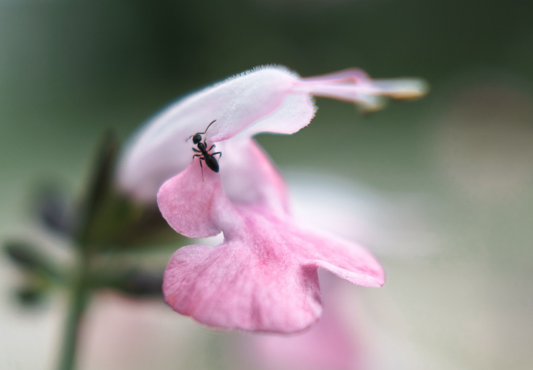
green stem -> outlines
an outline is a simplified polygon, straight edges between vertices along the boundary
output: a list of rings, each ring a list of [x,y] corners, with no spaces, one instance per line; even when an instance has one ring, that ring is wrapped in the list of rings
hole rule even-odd
[[[79,328],[91,291],[89,271],[89,262],[92,252],[89,240],[92,226],[98,215],[109,189],[112,180],[114,162],[118,148],[118,142],[111,133],[106,138],[99,153],[88,187],[88,193],[83,199],[76,230],[72,236],[77,252],[77,268],[72,275],[69,306],[65,325],[61,358],[60,359],[59,370],[74,370],[76,366],[76,353],[79,336]]]
[[[83,251],[80,255],[79,267],[74,273],[66,322],[64,331],[62,353],[59,368],[59,370],[74,370],[76,365],[76,352],[79,335],[79,329],[81,320],[88,300],[89,290],[87,282],[88,273],[87,255]]]

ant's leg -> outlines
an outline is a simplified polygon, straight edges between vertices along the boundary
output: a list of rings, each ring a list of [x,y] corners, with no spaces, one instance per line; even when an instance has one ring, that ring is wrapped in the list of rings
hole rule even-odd
[[[209,151],[210,151],[215,147],[216,147],[214,143],[208,150]]]
[[[192,148],[193,151],[199,153],[201,153],[201,151],[195,148]]]
[[[203,160],[205,161],[204,157],[200,157],[200,160],[199,160],[201,168],[202,176],[202,181],[204,181],[204,177],[203,170],[202,160]]]
[[[212,153],[213,156],[217,154],[219,154],[220,155],[219,160],[222,156],[222,153],[220,152],[219,152]]]
[[[193,155],[191,163],[193,162],[196,157],[200,157],[202,156],[198,154],[194,154],[196,155]]]

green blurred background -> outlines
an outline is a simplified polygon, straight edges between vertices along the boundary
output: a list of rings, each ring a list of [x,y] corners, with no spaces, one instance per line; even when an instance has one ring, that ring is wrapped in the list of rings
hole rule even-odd
[[[388,284],[381,290],[358,290],[383,326],[393,327],[399,341],[407,343],[409,355],[399,357],[394,369],[532,369],[533,363],[530,347],[533,342],[533,245],[533,3],[527,1],[307,0],[142,1],[136,0],[0,0],[0,230],[3,236],[25,233],[32,228],[30,194],[42,182],[56,182],[75,193],[87,174],[87,167],[105,130],[113,127],[124,140],[151,115],[186,93],[258,65],[282,64],[306,77],[359,66],[375,78],[419,76],[430,82],[431,93],[422,100],[406,103],[392,102],[385,111],[363,118],[351,104],[317,98],[319,110],[311,125],[292,137],[262,135],[259,140],[282,170],[310,172],[335,176],[360,184],[388,200],[391,195],[416,199],[414,230],[402,224],[403,233],[372,246],[388,272]],[[7,332],[0,328],[0,341],[9,353],[26,344],[23,354],[34,351],[41,369],[48,369],[54,361],[59,320],[20,316],[9,304],[6,292],[0,322],[19,322]],[[37,369],[32,361],[12,355],[2,368]],[[397,240],[399,245],[423,245],[422,252],[398,249],[391,253]],[[33,331],[23,320],[33,320],[41,332]],[[3,279],[2,292],[9,291],[10,279]],[[422,229],[430,238],[418,238]],[[384,233],[391,231],[378,222]]]

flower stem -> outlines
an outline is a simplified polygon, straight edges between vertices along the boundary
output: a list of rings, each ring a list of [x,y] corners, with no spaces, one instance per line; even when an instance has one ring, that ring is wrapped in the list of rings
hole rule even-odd
[[[61,358],[60,359],[59,370],[74,370],[76,366],[76,355],[80,324],[91,293],[91,286],[89,266],[89,262],[94,252],[94,244],[90,243],[92,229],[96,221],[101,216],[100,212],[110,189],[114,163],[118,149],[118,142],[111,134],[106,137],[100,150],[87,187],[87,193],[82,199],[78,221],[72,235],[72,241],[77,251],[77,267],[72,275],[69,306],[65,325]]]
[[[60,361],[59,370],[74,370],[76,363],[76,353],[80,324],[88,299],[88,295],[90,294],[87,282],[88,274],[87,275],[88,268],[87,257],[85,253],[81,252],[80,255],[78,268],[74,273],[66,322],[64,331],[62,353]]]

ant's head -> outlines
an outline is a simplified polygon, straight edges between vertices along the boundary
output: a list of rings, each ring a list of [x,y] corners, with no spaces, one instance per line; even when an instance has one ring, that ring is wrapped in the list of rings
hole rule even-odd
[[[199,144],[202,140],[202,135],[207,133],[208,128],[217,120],[213,120],[207,127],[205,131],[203,132],[198,132],[195,134],[190,136],[186,141],[190,140],[192,138],[195,145]]]
[[[196,133],[193,137],[192,139],[194,144],[196,145],[197,144],[201,142],[202,141],[202,137],[200,133]]]

